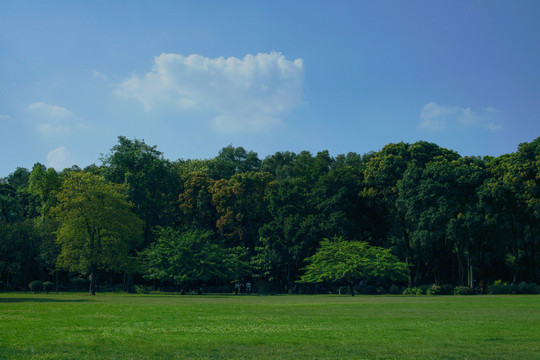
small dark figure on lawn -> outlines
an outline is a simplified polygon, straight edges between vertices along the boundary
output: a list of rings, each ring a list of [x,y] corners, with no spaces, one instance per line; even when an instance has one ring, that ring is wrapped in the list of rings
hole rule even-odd
[[[246,284],[246,293],[249,293],[247,294],[251,293],[252,288],[252,284],[248,281]]]
[[[238,295],[240,291],[241,284],[238,282],[236,282],[234,288],[235,295]]]

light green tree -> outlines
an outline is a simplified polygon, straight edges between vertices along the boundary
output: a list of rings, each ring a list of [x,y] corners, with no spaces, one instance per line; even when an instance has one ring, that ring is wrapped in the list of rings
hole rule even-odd
[[[82,172],[71,173],[64,182],[58,196],[58,202],[53,211],[59,224],[56,241],[60,245],[61,251],[58,260],[59,267],[90,276],[90,293],[95,296],[96,277],[98,269],[121,271],[132,268],[130,250],[135,244],[141,240],[142,230],[142,223],[132,211],[132,206],[126,199],[121,185],[107,183],[99,176]]]
[[[300,282],[310,283],[331,282],[348,286],[350,291],[351,296],[354,296],[354,284],[362,280],[367,280],[379,278],[386,278],[392,280],[402,280],[406,279],[407,269],[407,265],[391,254],[390,249],[372,246],[365,242],[357,241],[347,241],[340,237],[335,237],[331,239],[324,239],[321,243],[320,247],[314,255],[307,259],[308,264],[305,269],[305,273],[301,278]]]

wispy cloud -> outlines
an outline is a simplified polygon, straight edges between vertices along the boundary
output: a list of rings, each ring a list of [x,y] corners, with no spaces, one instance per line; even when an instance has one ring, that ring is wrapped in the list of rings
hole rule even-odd
[[[262,131],[281,122],[282,115],[297,106],[302,101],[303,87],[303,59],[287,60],[283,54],[276,52],[245,55],[242,59],[234,57],[224,58],[210,58],[195,54],[186,56],[179,54],[162,54],[154,58],[153,69],[146,74],[133,76],[121,83],[116,92],[119,96],[136,99],[143,105],[146,111],[170,111],[174,112],[193,111],[212,115],[214,129],[225,132]]]
[[[469,107],[465,108],[454,106],[441,106],[434,102],[430,102],[424,106],[420,114],[421,121],[418,127],[433,131],[440,131],[444,130],[449,126],[453,127],[459,125],[467,127],[480,128],[492,131],[496,131],[503,128],[499,121],[499,111],[490,107],[483,108],[475,111]]]
[[[36,129],[43,134],[69,134],[75,129],[84,127],[84,121],[73,112],[61,106],[51,105],[44,102],[35,102],[27,106],[27,110],[31,113],[36,123]]]
[[[502,124],[498,122],[499,115],[499,111],[491,107],[487,107],[475,112],[469,108],[461,109],[459,116],[457,120],[462,124],[466,126],[473,127],[479,127],[494,131],[498,130],[502,128]]]
[[[48,152],[47,157],[47,166],[54,168],[59,171],[60,171],[72,165],[73,162],[71,153],[63,146],[60,146]]]
[[[94,69],[91,69],[90,71],[94,79],[104,80],[108,80],[108,76]]]
[[[10,116],[2,114],[0,114],[0,119],[6,119],[4,120],[10,119]]]

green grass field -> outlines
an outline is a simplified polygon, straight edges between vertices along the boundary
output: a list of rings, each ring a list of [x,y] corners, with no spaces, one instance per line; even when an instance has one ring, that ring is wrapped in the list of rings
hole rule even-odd
[[[99,294],[93,297],[83,294],[10,294],[0,294],[0,359],[365,359],[540,359],[540,296],[355,296],[250,296],[208,295],[196,296]]]

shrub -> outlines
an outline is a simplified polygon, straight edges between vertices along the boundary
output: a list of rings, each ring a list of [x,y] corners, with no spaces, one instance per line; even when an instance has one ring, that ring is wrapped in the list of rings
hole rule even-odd
[[[441,293],[441,288],[439,285],[435,284],[433,284],[426,290],[426,294],[429,295],[440,295]]]
[[[393,285],[389,288],[388,293],[391,294],[399,294],[401,293],[401,289],[395,285]]]
[[[33,280],[35,281],[30,282],[29,286],[30,290],[36,293],[43,291],[43,289],[44,285],[42,281],[37,280]]]
[[[511,284],[498,280],[494,282],[494,284],[488,287],[488,293],[491,294],[540,294],[540,286],[533,283],[522,282],[519,284]]]
[[[376,288],[376,294],[378,295],[382,295],[387,293],[386,289],[383,287],[380,286]]]
[[[403,292],[404,295],[422,295],[426,292],[421,288],[423,287],[407,287]]]
[[[54,283],[53,283],[49,281],[43,283],[43,288],[46,293],[48,293],[52,290],[54,289]]]
[[[134,285],[136,293],[141,294],[148,294],[150,293],[152,289],[150,286],[142,285]]]
[[[440,293],[440,295],[453,295],[454,293],[454,286],[449,284],[443,284],[439,287],[441,288]]]
[[[513,294],[517,293],[517,291],[516,286],[507,283],[502,281],[503,280],[496,280],[492,286],[488,286],[488,293],[491,294]]]
[[[523,282],[515,286],[517,294],[540,294],[540,286],[537,285],[533,283],[529,283]]]
[[[416,292],[417,288],[415,287],[408,287],[404,289],[403,294],[404,295],[416,295]]]
[[[475,294],[474,289],[472,289],[466,286],[458,286],[454,288],[454,294],[457,295],[473,295]]]
[[[454,293],[454,288],[452,285],[448,284],[436,285],[438,284],[434,284],[432,285],[426,289],[426,294],[429,295],[453,295]]]

